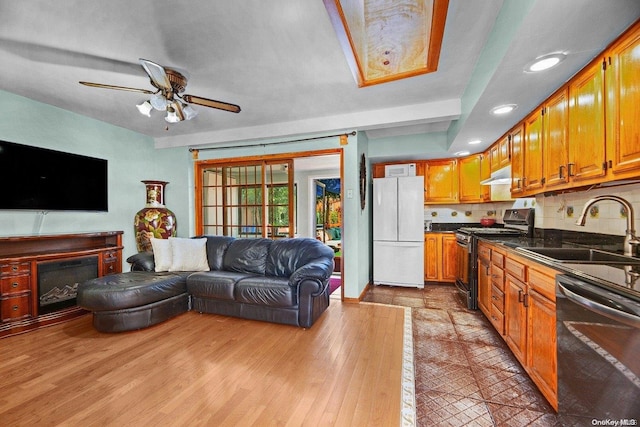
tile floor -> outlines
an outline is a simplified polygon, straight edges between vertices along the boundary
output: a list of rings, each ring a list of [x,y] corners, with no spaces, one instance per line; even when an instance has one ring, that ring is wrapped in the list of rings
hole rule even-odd
[[[503,340],[480,311],[467,310],[459,300],[452,285],[426,285],[424,290],[398,287],[376,286],[365,295],[365,301],[412,307],[416,398],[417,426],[560,426],[554,411],[539,392],[510,351]]]

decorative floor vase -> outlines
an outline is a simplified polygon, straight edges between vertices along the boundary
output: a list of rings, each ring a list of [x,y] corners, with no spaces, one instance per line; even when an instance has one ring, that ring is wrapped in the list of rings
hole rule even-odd
[[[146,187],[146,206],[136,213],[134,221],[134,228],[136,239],[137,248],[139,252],[152,251],[150,237],[166,239],[177,235],[177,223],[176,218],[173,212],[165,207],[164,202],[164,190],[168,182],[162,181],[154,181],[147,180],[142,181]]]

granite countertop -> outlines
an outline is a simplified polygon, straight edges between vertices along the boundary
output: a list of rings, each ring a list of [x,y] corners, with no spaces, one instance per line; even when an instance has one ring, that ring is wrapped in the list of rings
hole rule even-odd
[[[562,273],[567,274],[632,298],[640,303],[640,258],[637,265],[617,265],[586,263],[560,262],[544,256],[529,252],[518,250],[519,247],[523,249],[541,247],[568,248],[583,248],[587,246],[570,241],[565,241],[550,243],[548,239],[538,238],[506,237],[486,239],[479,237],[479,239],[495,245],[503,246],[508,251],[519,256],[552,268]],[[589,247],[593,249],[603,250],[599,247]]]

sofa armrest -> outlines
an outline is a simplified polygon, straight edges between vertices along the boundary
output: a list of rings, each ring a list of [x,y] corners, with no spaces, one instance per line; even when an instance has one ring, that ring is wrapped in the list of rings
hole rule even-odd
[[[126,261],[131,265],[131,271],[155,271],[155,267],[154,256],[152,252],[141,252],[128,257]]]
[[[290,286],[298,286],[302,281],[311,279],[311,280],[315,279],[320,286],[329,279],[334,268],[333,259],[329,258],[318,258],[312,262],[308,263],[294,271],[289,280]],[[320,292],[323,289],[319,289]]]

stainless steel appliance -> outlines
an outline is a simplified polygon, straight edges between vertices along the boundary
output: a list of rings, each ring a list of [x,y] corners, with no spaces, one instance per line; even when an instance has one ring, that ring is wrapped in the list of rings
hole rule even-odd
[[[534,225],[534,209],[524,208],[520,209],[506,209],[503,217],[504,227],[462,227],[456,231],[456,240],[458,249],[456,254],[457,270],[455,285],[465,305],[470,309],[477,310],[478,288],[478,264],[477,249],[478,237],[498,239],[507,236],[513,236],[532,237]]]
[[[640,292],[632,286],[625,285],[619,290],[614,287],[606,287],[583,278],[569,275],[557,275],[556,282],[558,380],[558,412],[562,425],[638,425],[640,421]],[[600,271],[617,267],[600,265]]]

